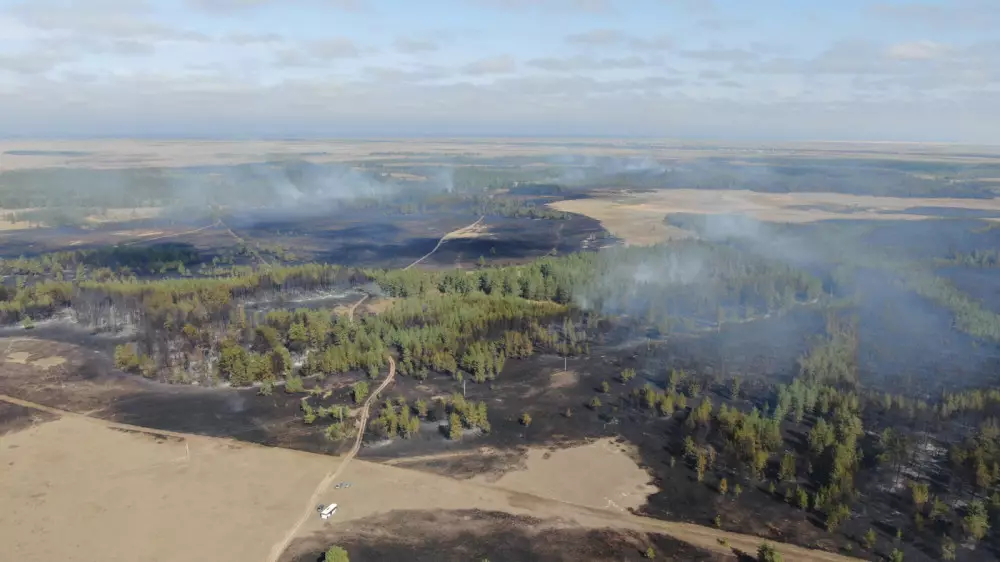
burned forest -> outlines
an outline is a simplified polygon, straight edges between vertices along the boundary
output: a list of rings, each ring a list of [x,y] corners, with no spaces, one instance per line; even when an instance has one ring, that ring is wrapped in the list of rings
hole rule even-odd
[[[154,429],[229,438],[331,455],[349,453],[357,438],[359,460],[490,488],[527,466],[535,449],[551,454],[598,442],[626,448],[650,486],[635,505],[613,513],[673,524],[691,524],[771,542],[877,560],[994,560],[1000,553],[1000,209],[1000,155],[983,154],[966,167],[937,155],[777,150],[754,156],[718,147],[695,159],[679,148],[630,141],[614,151],[596,141],[589,149],[619,156],[567,155],[533,146],[518,155],[492,155],[479,143],[465,153],[386,152],[373,143],[355,160],[300,155],[251,163],[131,168],[28,168],[0,173],[0,338],[10,343],[4,368],[28,368],[36,356],[11,351],[21,338],[77,352],[41,377],[0,376],[1,395]],[[660,547],[670,559],[715,559],[708,551],[757,556],[757,547],[685,545],[647,528],[642,532],[580,534],[579,559],[638,559]],[[406,552],[408,545],[338,528],[300,543],[293,559],[314,560],[338,542],[354,553]],[[414,506],[357,515],[359,521],[389,521],[421,534],[420,560],[437,545],[461,545],[460,533],[428,538]],[[504,533],[531,538],[504,560],[551,555],[518,512]],[[506,516],[491,507],[459,522],[460,505],[435,516],[450,527],[491,528]],[[461,552],[483,558],[506,547],[486,540]],[[552,527],[551,540],[578,535]]]

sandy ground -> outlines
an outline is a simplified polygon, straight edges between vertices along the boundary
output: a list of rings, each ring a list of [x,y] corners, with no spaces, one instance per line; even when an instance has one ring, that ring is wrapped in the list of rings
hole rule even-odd
[[[641,245],[653,244],[683,235],[683,231],[664,224],[663,220],[667,214],[678,213],[701,214],[741,214],[766,222],[804,223],[835,219],[872,220],[922,220],[932,217],[907,210],[922,207],[933,207],[1000,212],[1000,198],[987,199],[937,198],[908,198],[861,196],[832,193],[765,193],[742,190],[708,190],[678,189],[635,194],[608,192],[596,198],[560,201],[549,205],[555,209],[583,214],[598,220],[613,234],[630,244]]]
[[[655,139],[519,138],[513,139],[491,138],[382,139],[343,139],[287,141],[240,141],[183,139],[167,140],[107,139],[73,140],[0,140],[0,171],[58,166],[78,166],[104,168],[211,165],[234,164],[282,158],[300,158],[317,162],[437,156],[463,156],[471,153],[483,157],[565,155],[567,151],[580,155],[629,156],[682,159],[724,155],[748,158],[784,155],[798,157],[881,158],[890,152],[895,159],[964,162],[993,161],[1000,153],[996,146],[979,146],[932,143],[815,142],[759,144],[734,142],[717,143]]]
[[[127,221],[153,218],[161,215],[162,207],[138,207],[136,208],[115,208],[107,209],[100,214],[87,215],[86,219],[88,223],[96,225],[111,222],[123,222]],[[0,230],[18,230],[31,228],[36,222],[8,220],[8,217],[36,209],[0,209]]]
[[[551,374],[549,387],[555,389],[573,387],[579,382],[580,378],[579,373],[571,370],[567,371],[560,370]]]
[[[21,230],[31,228],[35,224],[27,221],[14,221],[5,219],[3,214],[0,214],[0,231],[5,230]]]
[[[392,297],[381,297],[374,300],[368,300],[363,307],[365,311],[375,314],[380,314],[390,309],[397,299]]]
[[[335,490],[325,500],[338,503],[339,509],[334,519],[323,521],[318,517],[312,518],[299,532],[299,537],[315,537],[330,533],[337,526],[350,526],[353,522],[398,510],[449,510],[476,509],[526,515],[572,527],[599,528],[617,528],[666,534],[699,547],[730,556],[734,547],[747,552],[755,552],[762,539],[689,524],[659,521],[623,513],[619,510],[578,505],[563,499],[536,495],[522,491],[509,490],[500,483],[465,481],[399,467],[354,460],[343,473],[342,480],[352,482],[351,488]],[[593,502],[600,493],[584,490],[593,480],[580,481],[591,468],[590,459],[581,465],[567,466],[566,461],[579,453],[555,461],[564,471],[560,478],[579,491],[561,489],[556,493]],[[781,545],[786,560],[828,562],[853,560],[840,555]],[[522,477],[516,484],[544,488],[543,480]],[[283,561],[294,560],[298,550],[294,547],[286,551]],[[557,470],[542,470],[546,479],[556,479]],[[623,485],[621,480],[607,486],[601,484],[598,489],[613,489]],[[725,537],[729,546],[723,546],[718,540]]]
[[[62,418],[0,436],[0,506],[0,541],[10,559],[25,562],[56,560],[109,562],[140,559],[155,562],[210,560],[214,562],[263,560],[270,548],[301,512],[303,501],[338,459],[326,456],[241,444],[226,440],[161,432],[148,433],[98,420],[65,414]],[[524,473],[504,481],[482,483],[356,460],[345,466],[337,481],[351,481],[351,488],[329,490],[317,501],[341,504],[332,520],[309,517],[297,536],[321,536],[335,526],[401,509],[418,510],[479,509],[531,516],[571,527],[615,528],[662,533],[720,554],[730,554],[732,547],[753,552],[760,539],[692,525],[651,520],[599,505],[611,493],[632,492],[633,496],[620,501],[634,504],[647,477],[620,451],[602,441],[583,448],[529,458]],[[781,546],[787,560],[846,561],[838,555]],[[509,490],[507,485],[538,491],[547,497],[520,490]],[[721,546],[720,537],[726,537],[730,546]],[[293,548],[282,559],[294,559]],[[567,482],[554,487],[550,483],[560,479]]]
[[[137,560],[186,562],[202,560],[243,562],[262,559],[268,548],[300,513],[301,503],[331,464],[329,457],[254,446],[243,446],[205,438],[155,438],[148,434],[128,433],[76,418],[64,418],[0,437],[0,506],[0,539],[6,559],[22,562],[46,562],[51,560],[112,562]]]
[[[496,480],[478,477],[473,480],[500,488],[539,496],[588,507],[625,512],[630,508],[640,508],[646,501],[646,497],[657,492],[657,488],[649,484],[651,477],[629,457],[627,449],[610,439],[603,439],[583,446],[549,451],[542,449],[530,449],[524,462],[526,468],[508,472]]]

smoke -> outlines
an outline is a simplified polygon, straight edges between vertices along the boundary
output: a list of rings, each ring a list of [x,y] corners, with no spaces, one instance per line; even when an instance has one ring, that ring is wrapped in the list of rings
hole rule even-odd
[[[234,413],[243,412],[246,408],[246,398],[242,395],[238,393],[234,393],[232,394],[227,394],[225,399],[226,405],[230,412]]]
[[[174,217],[190,218],[201,215],[213,208],[221,208],[234,215],[245,217],[290,216],[327,213],[348,204],[361,201],[382,202],[405,202],[429,193],[454,191],[454,173],[450,167],[436,167],[426,179],[415,178],[402,180],[387,172],[374,171],[337,163],[315,163],[298,160],[282,161],[173,171],[165,199],[169,201],[168,214]]]
[[[560,168],[557,178],[558,182],[566,185],[577,186],[596,183],[622,176],[661,176],[669,171],[668,167],[653,158],[640,156],[622,157],[615,157],[580,155],[560,155],[552,158],[547,162]]]

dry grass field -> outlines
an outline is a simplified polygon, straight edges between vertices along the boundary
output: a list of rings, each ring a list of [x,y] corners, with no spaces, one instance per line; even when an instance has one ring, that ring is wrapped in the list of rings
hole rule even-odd
[[[57,410],[0,394],[0,520],[0,544],[4,545],[4,558],[24,562],[68,560],[113,562],[138,559],[159,562],[206,560],[217,562],[262,560],[298,518],[318,482],[341,462],[340,458],[183,433],[150,430]],[[730,555],[732,547],[753,551],[760,539],[687,524],[666,522],[630,515],[627,508],[641,506],[651,489],[648,474],[634,463],[628,449],[603,439],[577,448],[558,450],[528,450],[523,458],[510,457],[506,472],[495,478],[459,479],[419,470],[355,460],[346,466],[337,480],[353,482],[351,488],[327,490],[318,501],[342,505],[335,518],[326,522],[311,516],[297,535],[315,537],[364,519],[401,510],[480,510],[536,517],[554,525],[578,528],[612,528],[665,534],[719,554]],[[101,405],[115,401],[122,385],[137,391],[154,383],[135,384],[112,377],[78,377],[71,374],[87,362],[87,353],[73,346],[29,338],[1,340],[0,368],[6,387],[37,400],[59,400],[75,411],[102,415]],[[844,557],[785,546],[786,555],[796,560],[835,561]],[[294,560],[294,547],[283,559]]]
[[[0,437],[0,456],[5,460],[0,467],[0,506],[0,539],[6,559],[24,562],[67,560],[115,562],[137,560],[189,562],[193,560],[234,561],[260,560],[301,511],[301,502],[329,467],[329,458],[292,451],[231,444],[220,440],[193,437],[182,440],[116,430],[78,418],[65,417]]]
[[[664,224],[664,218],[669,214],[741,214],[764,222],[803,223],[837,219],[870,220],[922,220],[930,217],[919,212],[920,207],[930,207],[1000,212],[1000,199],[879,197],[829,193],[767,193],[742,190],[712,190],[677,189],[643,193],[625,194],[608,190],[593,198],[560,201],[549,204],[555,209],[582,214],[598,220],[613,234],[630,244],[647,245],[686,235],[683,230]]]

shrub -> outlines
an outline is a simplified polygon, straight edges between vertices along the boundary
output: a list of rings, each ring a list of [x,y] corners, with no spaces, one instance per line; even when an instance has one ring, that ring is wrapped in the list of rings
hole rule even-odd
[[[338,546],[332,546],[324,553],[324,562],[349,562],[348,554],[346,550]]]
[[[355,403],[362,403],[367,396],[369,391],[369,387],[366,381],[359,381],[354,384],[352,388],[353,398],[354,396]]]
[[[768,543],[762,543],[759,547],[757,553],[757,558],[758,562],[783,562],[783,557],[774,546]]]
[[[293,393],[304,392],[305,390],[304,384],[301,377],[295,376],[291,376],[286,379],[284,391],[287,393]]]

